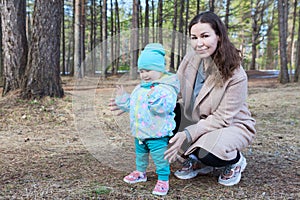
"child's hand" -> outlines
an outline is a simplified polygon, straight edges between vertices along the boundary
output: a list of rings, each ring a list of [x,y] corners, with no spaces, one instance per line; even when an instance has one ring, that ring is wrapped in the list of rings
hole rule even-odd
[[[114,98],[111,98],[110,101],[109,106],[111,111],[119,111],[117,114],[118,117],[120,115],[126,112],[121,110],[120,110],[116,103]]]
[[[117,114],[118,117],[120,115],[126,112],[121,110],[120,109],[117,105],[114,98],[111,98],[110,101],[109,106],[111,111],[120,111]],[[127,92],[125,91],[123,86],[121,85],[117,85],[116,88],[116,96],[121,96]]]

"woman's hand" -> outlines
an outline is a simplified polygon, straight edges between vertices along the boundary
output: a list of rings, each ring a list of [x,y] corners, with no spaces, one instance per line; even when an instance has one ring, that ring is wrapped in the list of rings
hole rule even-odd
[[[186,135],[184,131],[182,132],[177,132],[174,137],[170,139],[169,143],[170,145],[168,149],[164,154],[165,155],[164,158],[169,161],[169,163],[175,162],[178,159],[180,159],[180,155],[184,153],[185,152],[180,152],[182,151],[181,148],[186,139]]]

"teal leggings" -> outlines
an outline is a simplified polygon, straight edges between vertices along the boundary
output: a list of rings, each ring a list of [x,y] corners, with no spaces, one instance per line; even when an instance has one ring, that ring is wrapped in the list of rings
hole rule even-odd
[[[149,163],[149,152],[150,154],[156,167],[156,173],[158,176],[158,180],[167,181],[169,180],[170,170],[170,165],[168,161],[164,159],[164,153],[167,149],[169,138],[170,137],[162,137],[164,138],[147,139],[142,142],[140,142],[136,137],[135,140],[136,162],[136,168],[138,171],[145,172]]]

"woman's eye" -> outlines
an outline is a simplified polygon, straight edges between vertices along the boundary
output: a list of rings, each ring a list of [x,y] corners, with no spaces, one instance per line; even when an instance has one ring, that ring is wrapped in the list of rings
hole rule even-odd
[[[192,35],[191,39],[194,40],[199,39],[197,37],[193,36]]]

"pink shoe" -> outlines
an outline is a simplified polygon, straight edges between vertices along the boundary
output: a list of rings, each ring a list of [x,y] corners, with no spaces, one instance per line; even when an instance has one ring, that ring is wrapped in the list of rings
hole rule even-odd
[[[141,182],[145,182],[147,181],[146,172],[133,171],[133,172],[126,176],[125,176],[123,180],[126,182],[131,184]]]
[[[164,181],[158,180],[154,189],[152,193],[152,194],[159,195],[166,195],[168,193],[169,187],[169,181]]]

